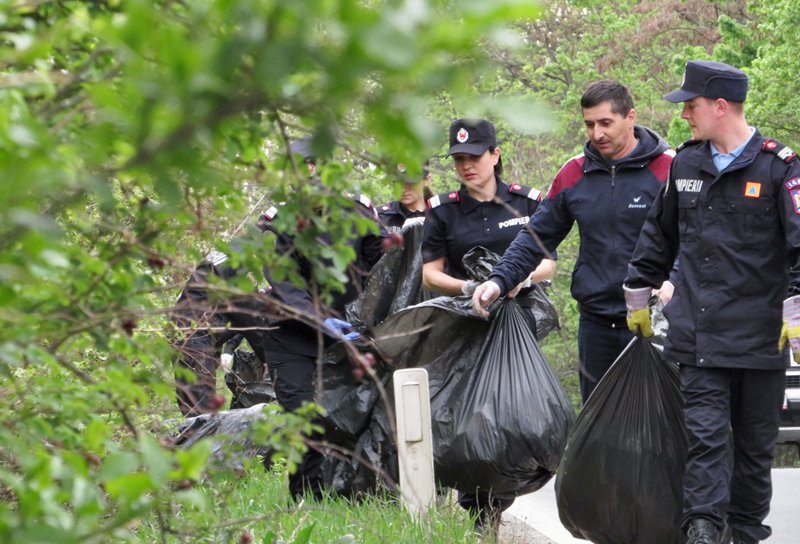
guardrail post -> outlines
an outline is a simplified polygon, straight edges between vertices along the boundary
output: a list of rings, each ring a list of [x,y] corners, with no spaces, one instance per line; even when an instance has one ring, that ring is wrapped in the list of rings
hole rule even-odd
[[[419,368],[396,370],[393,375],[395,402],[395,410],[397,421],[397,442],[399,466],[400,488],[404,502],[411,513],[424,515],[434,502],[435,498],[429,388],[427,371]]]

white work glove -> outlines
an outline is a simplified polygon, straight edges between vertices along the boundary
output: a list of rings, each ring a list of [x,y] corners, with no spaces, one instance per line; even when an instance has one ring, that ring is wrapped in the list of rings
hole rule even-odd
[[[233,359],[233,354],[227,353],[223,353],[220,357],[220,367],[224,374],[228,374],[232,371]]]
[[[414,225],[421,224],[425,223],[424,222],[425,218],[424,216],[419,216],[421,217],[412,217],[405,220],[401,228],[401,229],[405,229]]]
[[[649,287],[639,288],[630,288],[623,286],[627,312],[627,323],[630,330],[635,334],[640,334],[644,337],[653,337],[649,304],[649,300],[653,289]]]
[[[463,295],[468,296],[472,296],[475,290],[480,284],[480,282],[472,280],[467,280],[462,284],[461,289]]]
[[[475,288],[472,298],[473,310],[479,315],[483,317],[489,317],[489,313],[487,309],[490,304],[499,297],[501,289],[494,281],[486,281]]]
[[[666,280],[661,287],[657,292],[658,296],[664,306],[669,303],[673,296],[675,287],[669,280]]]

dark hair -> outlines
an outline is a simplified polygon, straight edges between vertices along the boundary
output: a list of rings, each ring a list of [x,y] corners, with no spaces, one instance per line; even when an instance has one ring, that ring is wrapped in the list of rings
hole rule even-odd
[[[634,107],[633,99],[629,89],[624,85],[612,80],[599,80],[589,85],[581,98],[580,104],[582,109],[595,107],[604,102],[610,102],[612,107],[612,112],[625,117]]]
[[[497,164],[494,165],[494,172],[495,176],[501,176],[503,172],[502,158],[500,157],[499,156]],[[490,153],[493,153],[496,148],[496,146],[491,146],[486,150]]]

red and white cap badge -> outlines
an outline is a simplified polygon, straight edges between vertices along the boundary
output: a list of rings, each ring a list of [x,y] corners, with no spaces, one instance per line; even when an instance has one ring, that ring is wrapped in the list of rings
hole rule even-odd
[[[463,143],[467,141],[469,137],[469,133],[468,132],[465,128],[461,128],[458,132],[456,136],[456,138],[459,143]]]

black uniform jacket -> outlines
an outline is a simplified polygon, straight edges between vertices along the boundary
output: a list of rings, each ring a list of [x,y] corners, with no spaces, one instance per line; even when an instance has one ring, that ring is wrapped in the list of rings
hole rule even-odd
[[[578,303],[581,314],[594,321],[624,327],[626,313],[622,285],[632,253],[649,210],[664,187],[673,153],[666,142],[647,127],[636,126],[633,131],[639,143],[632,155],[610,166],[587,140],[582,154],[567,161],[557,174],[544,201],[532,218],[530,225],[548,251],[552,253],[577,222],[580,236],[579,252],[572,275],[571,293]],[[513,289],[546,255],[528,231],[523,229],[490,276],[504,292]]]
[[[445,272],[458,279],[467,279],[467,273],[462,263],[463,256],[473,247],[480,246],[501,255],[529,220],[530,215],[536,210],[542,197],[540,191],[517,184],[508,185],[498,177],[496,195],[500,202],[491,201],[481,202],[471,197],[463,185],[459,190],[435,196],[428,200],[428,209],[424,225],[424,234],[422,246],[423,262],[429,262],[446,257]]]
[[[772,140],[765,139],[756,131],[741,155],[719,174],[712,162],[709,141],[691,141],[680,147],[673,162],[667,187],[651,211],[636,247],[625,283],[631,287],[658,286],[667,276],[676,256],[680,257],[680,266],[675,275],[675,294],[663,311],[669,322],[669,331],[665,346],[665,356],[682,364],[712,367],[780,369],[785,366],[787,360],[778,350],[783,298],[800,293],[800,162],[790,149]]]
[[[329,308],[318,309],[310,292],[288,280],[277,281],[265,266],[263,272],[267,283],[258,287],[263,296],[246,293],[234,296],[210,297],[209,275],[232,281],[236,276],[245,276],[245,270],[232,267],[227,254],[213,250],[191,277],[176,306],[175,317],[179,324],[186,326],[193,322],[206,322],[221,329],[228,325],[241,331],[261,360],[277,359],[285,361],[297,357],[315,357],[317,352],[316,328],[305,321],[297,319],[270,301],[275,300],[313,320],[334,314],[343,315],[345,305],[356,297],[368,272],[381,256],[381,235],[369,233],[361,235],[355,232],[345,242],[354,249],[355,260],[348,269],[348,280],[344,293],[336,293]],[[294,250],[291,236],[276,231],[272,222],[278,212],[275,206],[261,214],[257,225],[261,232],[274,234],[275,238],[275,251],[289,255],[297,264],[298,272],[305,281],[312,279],[312,264]],[[355,211],[376,222],[378,216],[366,196],[358,195],[353,198]],[[207,343],[218,347],[235,335],[235,331],[225,330],[210,336],[203,328],[200,332],[208,337]],[[230,243],[234,251],[247,251],[247,238],[257,235],[252,232]],[[330,237],[322,234],[319,239],[320,244],[331,244]]]
[[[402,227],[406,220],[410,218],[420,217],[424,217],[425,211],[412,211],[405,208],[398,199],[387,203],[377,208],[378,216],[387,233],[398,233],[402,231]]]

